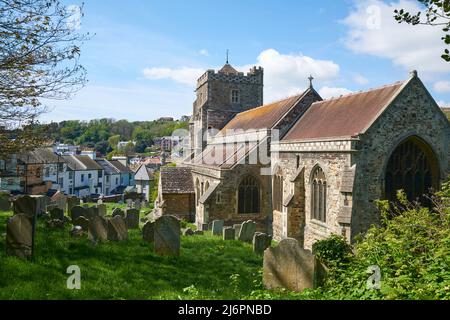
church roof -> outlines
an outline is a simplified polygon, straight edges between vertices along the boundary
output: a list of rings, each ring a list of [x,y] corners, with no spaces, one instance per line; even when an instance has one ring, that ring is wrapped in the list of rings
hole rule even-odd
[[[239,129],[243,130],[260,129],[271,129],[281,120],[286,113],[294,107],[309,90],[308,90],[298,95],[290,97],[286,99],[278,101],[265,105],[237,114],[222,130],[235,130]]]
[[[160,176],[162,189],[162,193],[167,194],[179,194],[194,193],[194,187],[193,180],[190,168],[182,167],[162,167],[161,169]]]
[[[363,92],[356,93],[313,103],[312,105],[286,135],[282,140],[296,140],[341,137],[352,137],[362,133],[377,119],[380,114],[392,101],[402,89],[405,82],[398,82],[393,84]]]
[[[227,63],[218,71],[221,73],[234,74],[238,74],[239,72],[235,69],[228,63]]]

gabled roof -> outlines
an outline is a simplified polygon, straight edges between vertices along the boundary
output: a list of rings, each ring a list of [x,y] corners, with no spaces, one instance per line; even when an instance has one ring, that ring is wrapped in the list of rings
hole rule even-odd
[[[154,180],[153,172],[143,164],[136,170],[135,177],[135,181],[149,181]]]
[[[131,169],[121,163],[120,161],[116,160],[109,160],[109,163],[115,167],[120,173],[130,173],[132,172]]]
[[[120,171],[113,166],[110,162],[104,159],[98,159],[97,158],[96,163],[102,167],[105,172],[106,175],[111,175],[120,174]]]
[[[38,148],[32,151],[26,152],[18,155],[18,160],[24,163],[29,164],[45,164],[60,163],[64,163],[64,159],[63,159],[59,156],[53,152],[52,148],[48,148],[44,147],[45,148]]]
[[[161,185],[163,194],[177,194],[194,193],[194,187],[192,175],[190,168],[182,167],[161,167],[160,177]]]
[[[312,105],[286,135],[282,140],[296,140],[341,137],[353,137],[365,132],[366,129],[377,119],[380,114],[393,100],[399,93],[407,82],[404,81],[363,92],[356,93],[313,103]]]
[[[218,71],[221,73],[234,74],[238,74],[239,72],[235,69],[228,63],[227,63]]]
[[[103,168],[88,156],[74,155],[70,155],[66,156],[62,156],[62,157],[67,164],[69,168],[69,169],[78,171],[87,170],[103,170]]]
[[[286,99],[275,102],[265,105],[237,114],[222,130],[223,134],[228,130],[235,130],[242,129],[240,130],[263,129],[271,129],[304,97],[310,89],[298,95],[290,97]]]

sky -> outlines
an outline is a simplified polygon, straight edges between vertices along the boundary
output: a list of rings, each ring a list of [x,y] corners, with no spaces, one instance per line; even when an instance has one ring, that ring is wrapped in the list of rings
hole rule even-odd
[[[404,8],[416,11],[420,9],[417,0],[326,0],[310,1],[288,0],[235,0],[221,1],[199,0],[84,0],[84,17],[74,26],[82,33],[89,32],[93,37],[81,46],[81,63],[88,71],[88,84],[71,99],[63,101],[44,101],[50,111],[41,117],[42,122],[78,119],[83,120],[106,118],[148,121],[167,116],[178,118],[192,113],[196,80],[206,69],[219,69],[226,62],[226,50],[230,51],[230,64],[240,71],[247,72],[252,65],[263,66],[265,73],[264,101],[269,102],[296,94],[307,87],[309,74],[314,77],[314,88],[325,98],[368,89],[407,79],[411,70],[415,70],[439,105],[450,107],[450,64],[440,58],[444,48],[441,29],[437,27],[399,25],[393,18],[393,9]],[[63,0],[67,6],[80,5],[83,1]]]

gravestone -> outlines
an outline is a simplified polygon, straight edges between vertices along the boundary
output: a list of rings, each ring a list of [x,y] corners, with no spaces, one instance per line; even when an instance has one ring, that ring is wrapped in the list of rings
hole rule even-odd
[[[246,221],[247,222],[242,223],[241,229],[239,233],[239,237],[238,238],[240,241],[247,242],[251,243],[253,240],[253,236],[256,230],[256,223],[250,220]]]
[[[11,210],[11,203],[8,195],[1,195],[0,193],[0,211],[7,211]]]
[[[102,199],[98,199],[97,204],[98,205],[99,205],[103,204],[103,200]]]
[[[108,240],[113,241],[120,241],[127,240],[128,236],[127,226],[126,226],[125,222],[121,216],[116,216],[108,220]]]
[[[254,235],[253,240],[253,252],[254,252],[259,255],[263,255],[265,250],[271,246],[272,238],[270,235],[264,233],[258,232],[257,231]]]
[[[118,215],[122,217],[123,218],[125,218],[125,214],[123,210],[119,208],[115,208],[112,212],[112,215],[113,217]]]
[[[73,207],[81,205],[80,204],[80,199],[78,197],[74,196],[70,196],[68,197],[67,198],[67,212],[71,217],[71,211]]]
[[[79,226],[81,227],[83,231],[87,233],[89,230],[89,221],[86,217],[82,216],[81,216],[74,220],[73,225],[75,226]]]
[[[54,229],[64,229],[64,227],[65,225],[63,220],[57,219],[53,219],[46,221],[46,224],[47,228]]]
[[[141,208],[141,201],[138,199],[134,201],[134,209],[139,210],[140,212]]]
[[[224,227],[223,230],[223,240],[235,240],[235,229],[232,227]]]
[[[285,288],[294,291],[299,292],[305,289],[317,287],[314,284],[320,282],[319,278],[323,269],[320,263],[317,262],[314,256],[311,252],[301,248],[297,240],[290,238],[286,238],[281,241],[277,247],[270,247],[264,251],[263,274],[263,281],[266,288],[271,289]]]
[[[187,228],[183,230],[183,233],[182,231],[183,236],[192,236],[194,235],[194,231],[190,228]]]
[[[239,235],[242,225],[243,224],[234,224],[233,227],[235,230],[235,239],[238,240]]]
[[[222,235],[222,231],[224,226],[224,221],[222,220],[214,220],[212,223],[212,234],[216,236],[220,236]]]
[[[63,213],[67,208],[67,196],[62,193],[59,191],[52,196],[50,202],[55,205],[62,210],[63,210]]]
[[[46,212],[50,212],[54,209],[59,207],[58,206],[53,204],[49,204],[51,205],[47,205],[46,208]]]
[[[105,218],[98,216],[96,216],[89,220],[89,239],[92,241],[96,242],[100,242],[107,241],[108,237],[108,223]]]
[[[23,213],[29,217],[34,217],[37,212],[37,203],[36,199],[29,196],[22,196],[15,200],[13,204],[14,208],[14,213],[17,214]]]
[[[6,232],[6,251],[8,255],[15,256],[19,258],[24,259],[28,258],[32,256],[33,230],[32,223],[29,217],[25,214],[20,213],[15,215],[7,221]]]
[[[209,229],[209,224],[205,223],[203,224],[201,224],[201,230],[204,231],[208,231]]]
[[[64,211],[58,207],[56,207],[49,211],[50,217],[52,219],[57,219],[63,221],[64,221]]]
[[[126,212],[126,219],[125,217],[127,227],[130,229],[138,229],[139,227],[139,211],[135,209],[128,209]]]
[[[36,204],[36,213],[39,215],[45,214],[47,205],[50,204],[50,198],[46,196],[38,195],[32,195],[34,196],[30,196],[35,200]]]
[[[88,212],[85,208],[78,206],[76,206],[71,209],[71,215],[72,221],[74,221],[78,218],[82,216],[89,219]]]
[[[154,243],[155,253],[159,255],[166,256],[179,256],[180,252],[180,220],[173,216],[162,216],[155,221],[154,232]]]
[[[104,204],[99,204],[97,205],[98,213],[99,215],[103,217],[105,217],[107,213],[107,206]]]
[[[154,222],[150,221],[149,221],[143,226],[142,233],[144,241],[151,243],[155,242],[154,241]]]
[[[88,207],[87,209],[86,207],[88,218],[91,219],[92,219],[97,216],[100,216],[99,211],[97,207]]]
[[[126,202],[126,206],[127,210],[129,208],[131,209],[133,205],[133,200],[131,199],[127,199]]]

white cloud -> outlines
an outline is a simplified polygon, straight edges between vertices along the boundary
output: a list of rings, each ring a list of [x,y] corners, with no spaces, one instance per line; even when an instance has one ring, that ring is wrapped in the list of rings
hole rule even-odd
[[[362,75],[360,74],[355,74],[353,78],[353,79],[356,83],[360,85],[364,85],[369,83],[369,80]]]
[[[205,49],[202,49],[198,51],[199,55],[204,56],[209,56],[209,52]]]
[[[402,8],[414,13],[422,10],[417,1],[407,0],[401,0],[387,3],[377,0],[355,1],[355,9],[342,21],[349,29],[344,41],[347,47],[357,53],[368,54],[392,60],[394,64],[410,70],[415,68],[421,72],[450,72],[450,63],[446,63],[440,56],[445,46],[442,40],[442,28],[423,25],[410,26],[404,23],[400,24],[396,22],[393,16],[394,10]]]
[[[439,93],[445,93],[450,92],[450,81],[439,81],[434,84],[434,90]]]
[[[142,71],[145,78],[153,80],[169,79],[173,81],[191,86],[195,86],[196,80],[201,76],[205,69],[197,68],[184,67],[178,68],[162,68],[156,67],[154,68],[146,68]]]
[[[437,104],[442,108],[450,108],[450,102],[448,103],[444,102],[446,101],[439,100],[441,101],[437,101]]]
[[[334,97],[338,97],[342,95],[346,95],[351,93],[353,92],[345,88],[333,87],[323,86],[319,91],[320,96],[324,99],[328,99]]]

